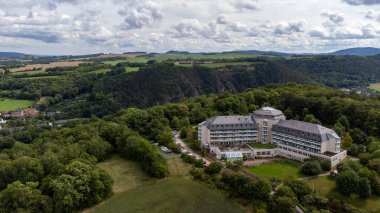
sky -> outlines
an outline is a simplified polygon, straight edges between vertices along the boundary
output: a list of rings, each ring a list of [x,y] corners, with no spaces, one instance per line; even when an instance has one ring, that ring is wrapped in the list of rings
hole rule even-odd
[[[172,50],[198,52],[215,52],[237,50],[267,50],[297,53],[311,53],[328,52],[346,48],[364,46],[380,47],[380,0],[192,0],[7,0],[0,0],[0,52],[12,51],[40,55],[47,55],[107,53],[118,53],[134,51],[161,52]]]

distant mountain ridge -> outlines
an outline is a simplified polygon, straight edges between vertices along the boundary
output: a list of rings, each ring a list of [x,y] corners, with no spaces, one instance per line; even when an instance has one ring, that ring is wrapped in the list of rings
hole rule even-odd
[[[302,55],[316,55],[314,56],[323,55],[333,55],[338,56],[342,55],[363,56],[372,56],[380,54],[380,48],[370,47],[358,47],[354,48],[351,48],[339,50],[334,52],[324,53],[293,53],[273,51],[250,50],[238,50],[222,52],[200,52],[198,53],[207,54],[230,53],[242,53],[256,55],[268,55],[284,57]],[[38,57],[47,57],[49,56],[37,55],[32,55],[16,52],[0,52],[0,58],[5,58],[18,59]],[[172,50],[165,53],[168,54],[191,54],[194,52],[182,51],[177,51]],[[135,52],[138,53],[146,53],[144,52]],[[131,53],[136,53],[134,52],[128,52]],[[54,56],[57,57],[59,56]]]
[[[0,58],[22,58],[29,57],[31,56],[26,54],[15,52],[0,52]]]
[[[352,48],[340,50],[334,52],[327,55],[347,55],[364,56],[371,56],[380,54],[380,48],[368,47],[360,47],[356,48]]]

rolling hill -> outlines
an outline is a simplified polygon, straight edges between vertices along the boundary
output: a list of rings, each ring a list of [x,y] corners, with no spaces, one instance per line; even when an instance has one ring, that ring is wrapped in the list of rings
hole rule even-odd
[[[366,47],[359,47],[357,48],[353,48],[345,49],[333,52],[328,55],[347,55],[364,56],[370,56],[380,54],[380,48]]]
[[[23,54],[24,53],[12,52],[0,52],[0,58],[22,58],[29,57],[29,55]]]

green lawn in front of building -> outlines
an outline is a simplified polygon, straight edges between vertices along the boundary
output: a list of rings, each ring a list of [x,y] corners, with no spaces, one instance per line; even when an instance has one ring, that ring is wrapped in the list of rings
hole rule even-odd
[[[265,163],[252,167],[248,168],[249,172],[259,177],[261,177],[265,179],[277,178],[278,179],[283,180],[290,175],[296,176],[294,177],[296,178],[300,178],[305,176],[300,172],[299,168],[299,164],[296,162],[292,162],[288,160],[278,160],[280,161],[268,162],[270,163]]]

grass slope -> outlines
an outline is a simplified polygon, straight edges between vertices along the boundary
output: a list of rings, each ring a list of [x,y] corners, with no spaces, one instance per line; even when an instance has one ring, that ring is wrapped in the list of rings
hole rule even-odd
[[[321,176],[321,177],[304,179],[310,186],[313,190],[314,187],[315,192],[321,195],[326,197],[331,193],[335,191],[334,186],[335,188],[335,183],[334,179],[328,176]],[[361,199],[356,196],[351,196],[353,197],[342,197],[345,202],[367,211],[374,212],[379,212],[380,210],[380,196],[373,196],[367,199]]]
[[[227,212],[231,213],[238,212],[242,212],[237,206],[226,200],[222,194],[212,190],[201,184],[194,181],[188,180],[181,178],[170,178],[156,183],[139,187],[128,191],[119,195],[105,204],[96,209],[95,212],[101,213],[105,212],[109,213],[118,212],[180,212],[195,212],[200,213],[205,212]]]
[[[299,178],[304,176],[300,173],[299,168],[295,163],[284,160],[280,160],[282,161],[277,161],[269,163],[262,164],[248,169],[250,172],[260,177],[266,178],[269,179],[273,177],[283,180],[290,174],[294,174],[296,178]]]
[[[10,99],[4,98],[6,99],[0,99],[0,111],[11,111],[19,109],[24,109],[30,107],[34,104],[34,101],[28,100],[24,100]]]
[[[152,182],[154,179],[150,177],[142,170],[137,162],[131,161],[127,161],[117,155],[113,155],[111,158],[99,163],[98,166],[99,167],[107,172],[111,176],[114,181],[113,192],[118,193],[140,186],[148,182]]]
[[[372,83],[374,84],[370,84],[369,88],[380,92],[380,83]]]

